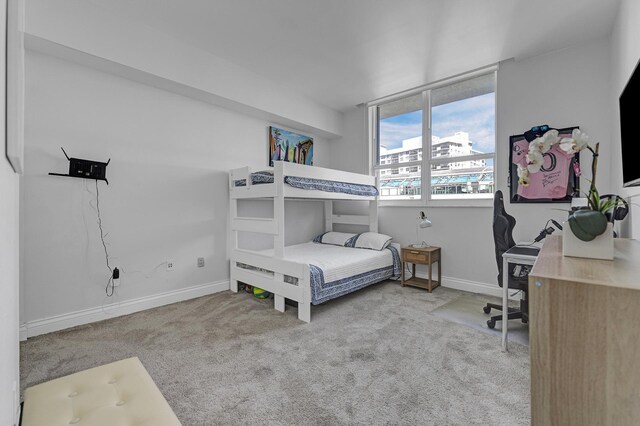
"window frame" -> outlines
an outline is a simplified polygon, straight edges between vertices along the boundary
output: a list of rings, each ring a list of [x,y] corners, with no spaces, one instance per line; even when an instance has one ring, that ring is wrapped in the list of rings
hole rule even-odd
[[[496,64],[465,73],[374,100],[366,103],[367,112],[368,154],[369,174],[379,177],[379,171],[402,167],[421,167],[421,194],[419,199],[379,199],[379,206],[430,207],[493,207],[493,192],[486,197],[456,198],[449,199],[437,198],[432,198],[431,177],[431,165],[486,159],[493,159],[494,189],[497,181],[497,125],[497,77],[498,65]],[[455,157],[432,158],[431,92],[436,89],[492,73],[494,80],[495,106],[495,115],[494,132],[496,139],[493,152]],[[422,118],[422,160],[400,163],[377,164],[379,157],[379,140],[378,107],[382,105],[415,95],[421,93],[423,97]]]

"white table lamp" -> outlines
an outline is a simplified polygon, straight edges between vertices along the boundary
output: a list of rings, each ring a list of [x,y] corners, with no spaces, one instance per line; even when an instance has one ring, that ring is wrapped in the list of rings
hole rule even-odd
[[[432,227],[432,223],[427,217],[424,212],[425,211],[420,211],[419,215],[417,219],[416,228],[416,241],[420,241],[419,230],[425,228]],[[413,247],[418,248],[424,248],[430,246],[423,239],[422,241],[412,245]]]

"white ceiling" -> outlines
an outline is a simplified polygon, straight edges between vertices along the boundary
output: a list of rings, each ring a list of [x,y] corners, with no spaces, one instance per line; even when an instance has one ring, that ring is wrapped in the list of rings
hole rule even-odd
[[[152,27],[291,88],[329,107],[343,111],[361,103],[513,57],[524,58],[605,37],[610,34],[620,0],[161,0],[90,0],[95,4]]]

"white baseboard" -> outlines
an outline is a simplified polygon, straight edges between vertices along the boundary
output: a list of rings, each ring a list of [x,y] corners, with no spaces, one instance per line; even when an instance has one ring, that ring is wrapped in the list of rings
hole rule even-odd
[[[457,278],[442,276],[442,286],[445,287],[469,292],[489,295],[498,297],[502,297],[502,288],[496,284],[494,285],[486,283],[473,281]]]
[[[20,325],[19,332],[19,340],[22,341],[26,341],[27,339],[27,327],[24,323]]]
[[[218,281],[218,282],[203,284],[181,289],[107,305],[68,313],[42,319],[29,321],[20,327],[20,339],[25,340],[29,337],[40,335],[73,327],[137,312],[149,309],[224,291],[229,289],[229,280]]]
[[[443,276],[441,285],[448,288],[475,293],[498,297],[502,298],[502,288],[496,284],[491,284],[456,278]],[[425,274],[420,272],[415,275],[421,278],[427,279],[429,277]],[[511,290],[509,298],[515,300],[520,300],[519,296],[511,297]]]

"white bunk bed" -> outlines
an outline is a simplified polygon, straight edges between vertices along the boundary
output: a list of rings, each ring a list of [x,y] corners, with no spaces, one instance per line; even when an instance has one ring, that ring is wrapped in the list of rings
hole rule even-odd
[[[378,232],[378,216],[377,195],[356,195],[312,189],[300,189],[285,183],[285,177],[291,177],[377,187],[377,179],[372,176],[278,161],[268,171],[273,174],[272,183],[253,184],[253,173],[258,172],[262,173],[265,169],[253,170],[248,167],[230,170],[229,175],[231,241],[230,260],[230,289],[234,292],[238,292],[238,280],[273,293],[275,310],[285,312],[285,298],[298,302],[298,318],[306,322],[310,322],[310,309],[312,301],[309,264],[288,260],[285,254],[285,198],[324,200],[325,222],[325,232],[331,232],[334,224],[363,225],[368,227],[370,232]],[[272,199],[274,204],[273,218],[238,217],[238,199]],[[238,248],[238,232],[252,232],[273,235],[274,247],[272,251],[264,252],[242,249]],[[333,213],[333,200],[357,200],[369,202],[368,215],[337,215]],[[354,250],[349,248],[335,247],[339,249]]]

